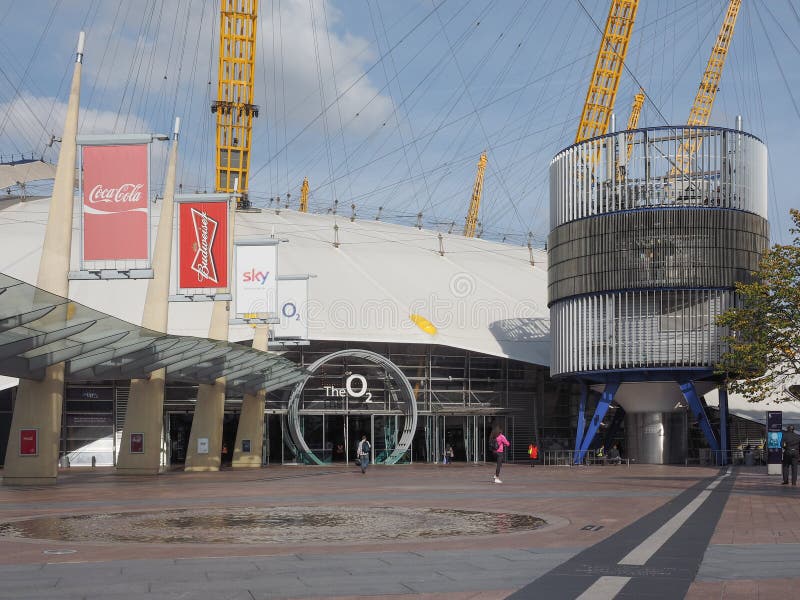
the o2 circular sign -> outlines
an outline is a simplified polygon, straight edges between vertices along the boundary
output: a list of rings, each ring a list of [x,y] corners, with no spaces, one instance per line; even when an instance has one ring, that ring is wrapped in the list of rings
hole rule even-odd
[[[332,409],[341,414],[381,414],[389,417],[398,416],[400,424],[395,447],[387,450],[383,463],[392,464],[401,459],[411,446],[417,423],[417,409],[414,392],[408,379],[396,365],[382,355],[366,350],[352,349],[335,352],[318,360],[307,368],[308,376],[294,388],[288,403],[288,416],[289,430],[294,443],[313,462],[320,464],[325,463],[312,452],[303,438],[300,411],[305,415],[313,414],[317,410],[328,412]]]

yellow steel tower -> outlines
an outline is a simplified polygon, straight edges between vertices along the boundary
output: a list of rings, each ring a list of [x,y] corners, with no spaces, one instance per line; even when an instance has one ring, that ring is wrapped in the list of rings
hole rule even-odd
[[[626,129],[628,130],[632,130],[637,128],[642,108],[645,98],[644,92],[641,88],[639,92],[635,95]],[[628,134],[627,139],[627,161],[630,161],[633,147],[633,134]]]
[[[741,0],[729,0],[727,11],[709,59],[687,121],[687,126],[706,126],[709,122],[714,101],[718,90],[723,68],[734,31],[736,21],[741,5]],[[700,143],[699,139],[684,142],[678,150],[675,166],[671,169],[670,174],[674,175],[678,170],[682,173],[686,171],[692,156],[696,151]]]
[[[478,168],[472,196],[464,229],[464,236],[471,238],[475,236],[482,191],[484,175],[487,163],[487,156],[484,150],[477,164]]]
[[[248,175],[250,160],[252,121],[258,115],[259,107],[253,104],[254,86],[254,73],[258,0],[221,0],[218,87],[217,101],[211,104],[212,113],[216,113],[216,175],[215,188],[217,192],[234,192],[234,187],[238,179],[238,190],[242,195],[239,208],[248,208],[247,194],[249,186]]]
[[[638,7],[639,0],[612,0],[603,36],[596,60],[576,136],[575,143],[607,133],[611,114],[613,108]]]
[[[308,178],[306,177],[302,185],[301,190],[301,195],[299,211],[305,213],[308,209],[308,201],[309,187]]]

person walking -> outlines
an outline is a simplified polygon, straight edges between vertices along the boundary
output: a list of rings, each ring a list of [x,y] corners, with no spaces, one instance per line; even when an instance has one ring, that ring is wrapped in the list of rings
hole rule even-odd
[[[791,482],[794,487],[797,482],[798,460],[800,453],[800,435],[796,434],[794,425],[788,425],[787,429],[783,432],[782,441],[783,456],[782,465],[783,485],[789,484],[789,471],[791,467]]]
[[[357,456],[361,470],[362,474],[365,474],[369,463],[371,445],[368,441],[365,433],[358,444],[357,449]]]
[[[496,469],[493,482],[499,484],[503,482],[500,479],[500,474],[505,455],[505,449],[509,447],[510,443],[507,438],[503,435],[502,428],[496,427],[493,431],[490,438],[490,446],[495,454],[496,458]]]
[[[528,452],[530,460],[530,464],[531,468],[535,467],[535,464],[538,459],[539,451],[538,446],[535,442],[531,442],[528,449]]]

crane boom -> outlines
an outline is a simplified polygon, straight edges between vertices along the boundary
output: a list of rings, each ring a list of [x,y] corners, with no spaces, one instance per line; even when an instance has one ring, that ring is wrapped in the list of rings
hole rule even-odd
[[[487,163],[487,156],[484,150],[477,164],[477,172],[470,204],[465,224],[463,235],[470,238],[475,236],[482,193],[484,175]]]
[[[639,0],[612,0],[602,39],[591,78],[575,140],[575,143],[607,133],[611,114],[613,108],[638,7]]]
[[[302,185],[301,190],[300,206],[299,208],[300,212],[306,213],[308,210],[308,199],[309,187],[308,178],[306,177]]]
[[[719,86],[723,69],[734,31],[736,21],[741,5],[741,0],[729,0],[727,11],[710,56],[687,121],[687,126],[705,126],[709,123],[713,105]],[[670,171],[671,176],[677,172],[685,173],[692,158],[700,144],[699,140],[687,140],[682,143],[676,154],[676,164]]]
[[[238,179],[238,190],[242,195],[239,208],[246,208],[250,205],[247,199],[253,117],[258,117],[259,107],[253,103],[254,89],[254,73],[258,0],[220,0],[220,32],[217,100],[211,104],[211,112],[216,114],[216,162],[215,191],[232,193]]]

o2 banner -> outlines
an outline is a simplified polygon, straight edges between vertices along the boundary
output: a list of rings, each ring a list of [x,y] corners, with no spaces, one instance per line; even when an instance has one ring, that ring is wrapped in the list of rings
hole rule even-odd
[[[278,302],[280,322],[273,327],[275,339],[285,339],[308,340],[307,304],[308,300],[308,276],[286,276],[279,278],[278,287]]]
[[[82,145],[82,236],[82,260],[87,261],[124,260],[149,260],[149,143],[113,145]]]
[[[179,223],[178,247],[179,277],[178,287],[182,289],[222,289],[228,287],[228,196],[215,196],[214,199],[193,200],[178,199],[179,209],[178,213]]]
[[[266,318],[276,316],[278,302],[277,295],[278,291],[277,276],[277,240],[267,240],[251,243],[236,243],[235,248],[235,313],[237,317]]]

